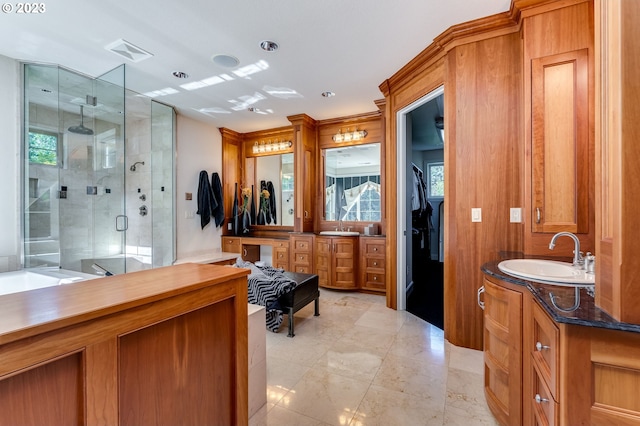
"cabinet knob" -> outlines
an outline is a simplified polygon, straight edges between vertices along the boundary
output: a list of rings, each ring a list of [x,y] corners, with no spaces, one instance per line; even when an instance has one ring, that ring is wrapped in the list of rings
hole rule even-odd
[[[541,397],[540,394],[536,394],[534,398],[535,402],[539,404],[544,403],[546,403],[550,401],[546,398]]]
[[[537,342],[535,346],[536,350],[539,351],[546,350],[550,349],[550,346],[544,345],[540,342]]]
[[[376,266],[377,266],[377,262],[374,262],[373,265]]]
[[[375,281],[377,281],[377,276],[374,276],[373,279]]]
[[[279,258],[282,258],[284,256],[281,254],[279,254]]]
[[[375,247],[374,246],[373,251],[377,252],[379,250],[377,249],[379,248]]]

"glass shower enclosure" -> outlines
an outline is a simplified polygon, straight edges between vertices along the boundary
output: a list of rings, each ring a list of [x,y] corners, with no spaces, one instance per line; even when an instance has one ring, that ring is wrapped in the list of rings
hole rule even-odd
[[[173,108],[126,89],[124,65],[98,78],[89,77],[58,66],[24,64],[24,128],[23,132],[24,238],[23,267],[52,266],[89,273],[102,273],[106,270],[116,274],[172,264],[175,255],[174,202],[175,113]]]

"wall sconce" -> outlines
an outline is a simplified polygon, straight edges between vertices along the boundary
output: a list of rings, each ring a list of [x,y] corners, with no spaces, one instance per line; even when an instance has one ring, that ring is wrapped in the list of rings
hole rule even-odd
[[[256,141],[253,146],[252,150],[253,154],[258,154],[271,153],[279,151],[283,151],[289,149],[292,145],[292,141],[283,140],[277,141],[273,141],[269,140],[268,142],[260,141],[261,142]]]
[[[366,130],[355,130],[351,132],[348,131],[344,133],[341,132],[341,129],[339,129],[338,133],[332,136],[333,141],[337,143],[344,142],[358,141],[364,139],[368,134]]]

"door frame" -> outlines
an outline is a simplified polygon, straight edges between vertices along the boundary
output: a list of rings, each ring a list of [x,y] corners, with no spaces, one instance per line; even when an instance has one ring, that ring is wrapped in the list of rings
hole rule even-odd
[[[407,233],[407,201],[408,203],[407,190],[408,184],[406,176],[407,164],[407,114],[426,103],[444,94],[444,85],[441,85],[419,99],[401,109],[396,112],[396,142],[397,140],[396,149],[397,167],[398,173],[396,181],[397,199],[397,217],[396,230],[397,234],[396,249],[396,260],[397,310],[406,310],[406,295],[408,275],[412,272],[407,269],[408,244]]]

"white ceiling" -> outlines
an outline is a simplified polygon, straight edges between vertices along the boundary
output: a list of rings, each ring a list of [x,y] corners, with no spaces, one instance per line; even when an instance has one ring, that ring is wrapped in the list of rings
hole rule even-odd
[[[97,76],[126,63],[126,87],[141,94],[172,87],[178,93],[154,98],[176,107],[181,114],[222,127],[244,132],[290,125],[287,116],[304,113],[318,120],[377,110],[374,101],[383,97],[378,86],[428,46],[436,36],[453,25],[508,10],[511,0],[376,0],[248,0],[222,1],[184,0],[180,1],[150,0],[57,0],[43,3],[47,9],[41,14],[0,13],[0,54],[19,60],[58,64],[91,76]],[[153,54],[151,58],[135,63],[108,51],[104,47],[119,39],[123,39]],[[215,54],[227,54],[237,57],[241,63],[235,68],[224,68],[211,62]],[[222,83],[187,91],[179,85],[222,76]],[[259,43],[266,39],[278,42],[279,51],[269,53],[260,49]],[[173,70],[186,72],[190,78],[181,81],[172,75]],[[322,91],[335,91],[336,97],[322,98]],[[263,114],[247,111],[249,106],[259,109]],[[240,77],[247,70],[255,72]]]

